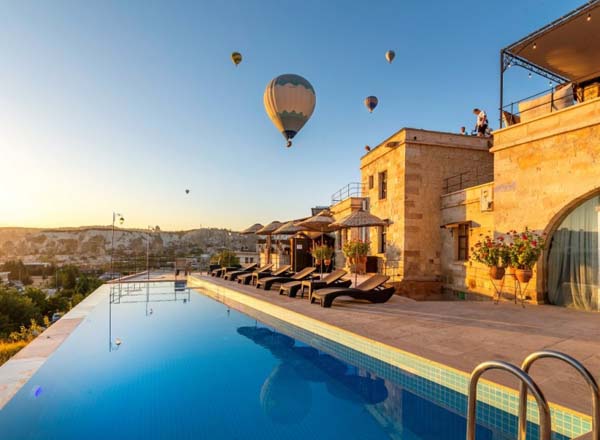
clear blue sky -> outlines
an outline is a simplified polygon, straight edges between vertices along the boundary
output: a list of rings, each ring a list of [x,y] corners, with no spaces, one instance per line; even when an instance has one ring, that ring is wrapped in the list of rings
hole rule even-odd
[[[203,225],[240,229],[253,223],[307,216],[310,206],[328,204],[332,192],[359,177],[359,159],[366,145],[374,146],[404,126],[456,132],[461,125],[473,126],[472,107],[487,109],[493,125],[497,124],[499,50],[581,4],[583,0],[464,1],[230,1],[14,1],[2,2],[0,12],[0,226],[67,226],[109,223],[113,209],[123,212],[131,228],[158,224],[164,229],[187,229]],[[262,95],[269,80],[282,73],[297,73],[311,81],[317,93],[316,110],[289,150],[263,110]],[[547,86],[546,80],[527,80],[527,72],[514,70],[509,77],[509,97],[523,97]],[[362,104],[367,95],[379,96],[380,106],[370,115]],[[236,69],[228,58],[233,50],[243,53],[244,62]],[[389,66],[383,56],[387,49],[396,50],[396,61]]]

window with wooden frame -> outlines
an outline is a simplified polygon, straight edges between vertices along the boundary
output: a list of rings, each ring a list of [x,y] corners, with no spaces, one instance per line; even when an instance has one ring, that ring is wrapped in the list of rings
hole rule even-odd
[[[375,176],[371,175],[369,176],[368,177],[368,189],[370,190],[374,188],[374,177]]]
[[[387,198],[387,171],[383,171],[378,174],[378,192],[379,200],[382,200]]]
[[[470,223],[462,223],[457,225],[456,231],[457,261],[467,261],[469,258],[469,241]]]

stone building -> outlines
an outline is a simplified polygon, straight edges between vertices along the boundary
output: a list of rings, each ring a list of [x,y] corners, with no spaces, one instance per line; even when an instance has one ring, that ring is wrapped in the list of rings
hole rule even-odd
[[[559,84],[544,94],[505,106],[501,103],[503,127],[493,132],[493,138],[483,138],[411,129],[402,129],[361,158],[361,193],[351,202],[342,199],[332,207],[334,213],[366,205],[372,213],[389,222],[386,228],[370,228],[371,252],[379,258],[379,271],[385,273],[392,264],[396,267],[398,293],[421,299],[490,297],[496,291],[486,268],[470,260],[470,248],[482,235],[499,236],[510,230],[530,229],[547,235],[547,246],[534,271],[534,279],[525,287],[528,300],[592,310],[600,310],[600,239],[600,20],[585,20],[591,14],[600,14],[600,4],[594,3],[583,7],[502,50],[502,79],[505,69],[517,65]],[[505,278],[504,293],[513,294],[516,282]],[[570,55],[556,57],[556,52]]]

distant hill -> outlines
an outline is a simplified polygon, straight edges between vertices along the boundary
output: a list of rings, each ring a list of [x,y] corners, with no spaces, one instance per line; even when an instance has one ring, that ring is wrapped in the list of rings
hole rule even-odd
[[[28,228],[8,227],[0,228],[0,261],[18,258],[28,261],[104,263],[110,258],[112,228],[105,226],[53,228]],[[116,228],[114,239],[115,253],[122,257],[146,254],[147,240],[150,236],[150,254],[155,255],[185,255],[206,253],[211,254],[224,247],[236,250],[254,250],[256,246],[256,237],[243,235],[223,229],[213,228],[205,228],[186,231],[159,231],[149,235],[146,230]]]

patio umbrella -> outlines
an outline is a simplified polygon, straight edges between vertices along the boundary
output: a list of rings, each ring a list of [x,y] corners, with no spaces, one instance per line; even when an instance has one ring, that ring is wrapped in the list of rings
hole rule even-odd
[[[266,263],[269,264],[271,263],[271,237],[276,230],[284,224],[278,221],[273,221],[255,232],[256,235],[267,235],[267,259]]]
[[[353,212],[353,213],[348,216],[334,223],[332,226],[337,227],[340,229],[345,229],[367,227],[386,226],[387,222],[372,214],[363,210]],[[355,286],[357,281],[357,271],[355,267]]]
[[[338,225],[334,225],[335,220],[333,218],[329,210],[323,210],[311,217],[298,223],[297,225],[303,228],[315,231],[319,231],[321,234],[321,245],[324,245],[323,238],[323,234],[328,232],[332,232],[340,229]],[[322,274],[322,266],[322,262],[320,268],[321,276]]]
[[[301,232],[305,229],[297,225],[298,222],[305,219],[300,219],[296,220],[289,221],[282,225],[281,227],[274,231],[274,235],[289,235],[291,236]],[[297,271],[296,264],[297,266],[296,255],[296,248],[294,245],[294,270]]]
[[[256,232],[264,227],[263,225],[259,223],[256,223],[251,226],[240,232],[240,234],[247,235],[256,234]]]

